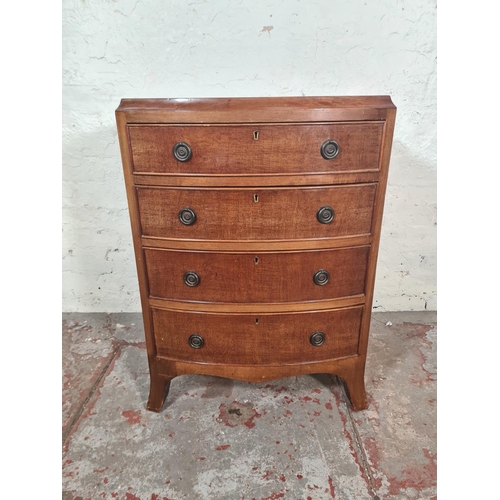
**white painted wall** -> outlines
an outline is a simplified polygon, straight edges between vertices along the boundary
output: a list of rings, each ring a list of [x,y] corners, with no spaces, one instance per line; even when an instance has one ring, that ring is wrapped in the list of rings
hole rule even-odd
[[[63,5],[63,277],[63,311],[140,311],[140,304],[129,220],[113,111],[122,97],[192,97],[391,94],[398,111],[382,236],[374,304],[380,311],[436,309],[436,0],[344,0],[252,0],[244,1],[116,0],[64,0]]]

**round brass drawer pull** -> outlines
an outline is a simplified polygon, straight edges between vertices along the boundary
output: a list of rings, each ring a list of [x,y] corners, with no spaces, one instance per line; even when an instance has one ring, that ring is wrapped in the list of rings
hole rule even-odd
[[[339,154],[340,150],[339,144],[336,141],[332,140],[326,140],[322,145],[320,151],[323,158],[327,160],[330,160],[334,158]]]
[[[188,226],[194,224],[196,221],[197,217],[195,211],[190,208],[186,207],[181,210],[178,215],[179,219],[181,223]]]
[[[191,157],[192,155],[192,151],[190,147],[187,143],[181,142],[179,142],[174,145],[173,152],[174,157],[179,161],[184,162],[188,161]]]
[[[314,346],[318,347],[322,345],[324,343],[325,339],[325,335],[323,332],[317,331],[310,336],[310,343]]]
[[[322,206],[317,212],[317,219],[320,223],[325,224],[327,224],[333,221],[335,214],[333,208],[329,206]]]
[[[204,343],[204,341],[203,337],[197,334],[191,334],[188,340],[190,346],[195,349],[199,349],[203,347]]]
[[[192,271],[187,271],[184,275],[184,283],[188,286],[193,287],[197,286],[200,282],[200,278],[198,274],[196,272]]]
[[[314,283],[319,286],[322,286],[327,284],[329,280],[330,277],[329,272],[323,269],[320,269],[314,274],[313,279]]]

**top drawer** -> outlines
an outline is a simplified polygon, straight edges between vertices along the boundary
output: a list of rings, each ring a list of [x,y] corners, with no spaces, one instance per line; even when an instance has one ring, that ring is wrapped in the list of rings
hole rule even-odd
[[[378,170],[383,127],[382,122],[356,122],[358,123],[263,125],[128,125],[134,173],[143,173],[215,175],[230,175],[344,172],[366,170]],[[190,151],[186,148],[181,148],[179,159],[174,156],[174,148],[179,142],[189,146]]]

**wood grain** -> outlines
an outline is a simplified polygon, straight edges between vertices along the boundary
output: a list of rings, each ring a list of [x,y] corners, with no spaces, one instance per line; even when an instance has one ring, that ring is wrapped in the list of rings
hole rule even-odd
[[[134,172],[179,173],[211,175],[216,174],[248,174],[325,173],[354,170],[374,170],[378,169],[383,122],[376,123],[352,123],[321,125],[306,125],[300,124],[276,125],[254,124],[250,126],[225,126],[221,125],[199,126],[129,126],[128,130],[132,149]],[[322,157],[320,152],[321,144],[330,139],[336,140],[340,147],[340,153],[333,159],[327,160]],[[192,148],[192,158],[186,162],[177,161],[173,154],[174,145],[179,142],[187,143]],[[254,140],[254,132],[258,132],[258,140]]]
[[[359,331],[363,306],[323,312],[267,315],[229,315],[177,312],[153,309],[153,319],[158,355],[167,359],[209,363],[270,364],[325,360],[357,354]],[[316,331],[322,331],[325,335],[325,343],[318,348],[310,343],[310,336]],[[205,342],[202,348],[194,349],[187,343],[191,334],[201,335]]]
[[[352,186],[318,187],[304,188],[209,189],[193,188],[156,188],[137,187],[142,233],[144,237],[163,237],[196,240],[262,240],[320,238],[330,238],[344,236],[369,234],[371,230],[373,205],[377,184],[364,184]],[[317,221],[316,213],[323,206],[331,206],[335,212],[335,219],[330,224],[322,224]],[[196,212],[197,220],[192,226],[186,226],[179,222],[179,210],[188,207]]]
[[[143,237],[142,242],[143,247],[189,250],[238,251],[252,251],[250,252],[281,250],[285,251],[290,250],[299,250],[322,249],[355,246],[370,244],[372,240],[371,235],[356,235],[330,238],[274,240],[199,240],[167,238]]]
[[[310,362],[306,361],[298,363],[289,364],[283,363],[272,365],[239,365],[227,363],[220,364],[193,362],[173,361],[160,357],[156,358],[159,373],[164,373],[170,377],[173,372],[177,376],[185,374],[200,374],[223,377],[252,382],[263,382],[293,376],[327,373],[337,375],[343,379],[347,387],[353,410],[358,411],[368,408],[363,375],[365,367],[361,356],[350,356],[331,360]]]
[[[153,370],[151,362],[156,354],[154,338],[152,331],[152,322],[148,299],[149,297],[149,287],[146,270],[143,249],[141,243],[141,234],[139,209],[137,199],[137,193],[134,187],[131,160],[130,150],[126,128],[125,114],[116,112],[116,118],[121,155],[131,226],[138,280],[145,333],[150,370]]]
[[[369,246],[319,251],[266,253],[224,253],[189,251],[174,251],[155,249],[145,249],[145,253],[151,297],[162,298],[186,301],[239,303],[272,302],[291,302],[321,300],[363,294]],[[313,280],[314,273],[322,268],[329,272],[330,278],[326,284],[321,286],[316,285]],[[188,271],[194,271],[200,276],[200,283],[193,287],[184,284],[183,275]]]
[[[372,226],[373,240],[369,257],[366,279],[366,308],[362,323],[359,350],[362,356],[362,371],[364,374],[364,366],[366,361],[371,315],[376,274],[377,262],[380,239],[383,217],[383,213],[390,158],[396,114],[396,108],[388,110],[387,120],[385,124],[383,140],[383,148],[381,160],[381,175],[379,183],[379,188],[374,203],[374,216],[372,220]]]
[[[284,175],[280,174],[251,174],[243,173],[231,175],[215,175],[208,176],[188,173],[174,174],[160,174],[156,173],[134,174],[134,184],[139,185],[183,187],[188,186],[197,187],[235,187],[298,186],[302,185],[307,186],[341,184],[352,184],[369,183],[378,181],[379,171],[377,169],[368,171],[331,172],[327,174],[319,173],[305,174],[301,173]]]
[[[213,303],[185,301],[162,299],[151,297],[149,301],[150,306],[159,309],[177,310],[180,311],[223,313],[253,313],[265,314],[281,312],[294,312],[307,311],[311,312],[337,308],[341,308],[356,305],[364,304],[365,300],[365,296],[361,294],[344,297],[312,301],[290,302],[276,303],[278,302],[266,303],[229,303],[219,302]]]
[[[228,98],[185,98],[163,99],[122,99],[117,112],[122,113],[127,123],[164,123],[263,123],[350,121],[385,120],[388,110],[395,108],[389,96],[347,96],[295,97]]]

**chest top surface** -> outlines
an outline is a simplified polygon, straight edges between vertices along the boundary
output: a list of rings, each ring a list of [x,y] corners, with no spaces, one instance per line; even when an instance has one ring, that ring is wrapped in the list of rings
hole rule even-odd
[[[265,123],[280,122],[306,122],[350,120],[386,120],[387,110],[396,109],[389,96],[359,96],[325,97],[317,97],[278,97],[206,98],[144,99],[122,99],[116,112],[125,114],[128,123],[232,123],[257,122]]]

